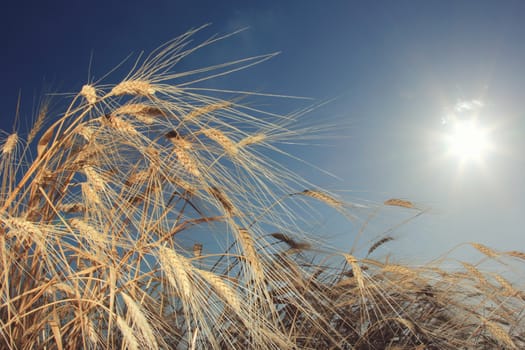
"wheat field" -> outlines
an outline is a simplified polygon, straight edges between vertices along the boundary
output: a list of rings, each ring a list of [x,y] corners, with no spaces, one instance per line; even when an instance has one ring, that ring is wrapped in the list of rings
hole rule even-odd
[[[304,213],[321,204],[350,219],[355,206],[299,177],[270,155],[284,153],[275,144],[280,140],[298,137],[305,131],[297,122],[301,114],[281,115],[242,104],[240,97],[220,98],[210,90],[194,88],[194,84],[243,69],[271,58],[272,54],[241,59],[188,72],[176,72],[176,64],[200,48],[227,37],[215,37],[198,44],[189,44],[195,29],[171,41],[137,62],[119,84],[86,83],[61,112],[54,111],[44,99],[29,135],[4,134],[0,151],[0,349],[422,349],[517,349],[525,347],[525,292],[501,273],[486,271],[476,262],[460,261],[460,268],[448,269],[436,263],[415,266],[399,264],[377,253],[394,238],[384,235],[365,251],[340,251],[322,246],[301,231],[300,222],[310,219]],[[498,251],[474,242],[469,245],[479,251],[482,261],[489,260],[504,269],[512,265],[523,267],[525,252]],[[410,201],[392,198],[381,204],[422,214]]]

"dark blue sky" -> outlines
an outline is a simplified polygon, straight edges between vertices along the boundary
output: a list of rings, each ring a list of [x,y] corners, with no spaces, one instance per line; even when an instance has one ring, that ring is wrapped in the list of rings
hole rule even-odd
[[[313,97],[318,102],[336,98],[333,102],[313,112],[310,119],[323,125],[324,119],[351,126],[334,133],[344,137],[328,140],[331,146],[315,150],[298,148],[298,155],[338,176],[338,180],[302,173],[332,190],[355,190],[347,196],[379,201],[393,197],[407,198],[433,209],[431,213],[398,231],[398,245],[418,256],[434,255],[461,242],[475,240],[503,249],[523,249],[525,220],[524,154],[525,110],[523,106],[525,47],[525,1],[175,1],[22,1],[5,5],[0,15],[2,81],[0,99],[3,106],[0,127],[10,132],[19,90],[22,95],[22,119],[30,119],[35,100],[43,91],[76,92],[87,81],[91,53],[93,60],[90,79],[99,78],[132,52],[149,51],[191,28],[212,23],[196,40],[249,26],[247,31],[206,49],[181,64],[180,71],[253,55],[279,51],[283,52],[274,59],[230,77],[208,82],[208,86]],[[491,130],[494,149],[485,155],[483,162],[463,164],[448,155],[440,136],[450,132],[450,120],[467,116],[476,115],[480,123]],[[482,106],[466,111],[459,107],[477,100]],[[109,76],[108,81],[117,81],[125,71]],[[370,239],[381,230],[371,226]],[[345,229],[340,229],[338,239],[345,240]],[[280,100],[274,108],[285,108]]]

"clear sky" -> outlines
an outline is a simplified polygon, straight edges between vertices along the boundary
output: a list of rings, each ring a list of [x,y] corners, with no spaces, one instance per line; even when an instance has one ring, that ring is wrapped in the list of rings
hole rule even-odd
[[[88,2],[66,1],[29,1],[9,2],[0,14],[1,55],[0,128],[11,131],[18,93],[22,96],[22,120],[31,118],[34,101],[42,91],[76,92],[87,81],[91,53],[93,57],[91,77],[99,78],[132,52],[149,51],[191,28],[212,22],[203,37],[249,27],[247,31],[207,49],[192,60],[183,62],[181,70],[269,52],[281,51],[280,56],[234,76],[210,82],[210,86],[313,97],[314,103],[335,99],[312,113],[311,118],[323,126],[324,119],[350,126],[333,132],[340,137],[328,140],[329,146],[314,150],[308,147],[293,149],[299,156],[336,175],[339,180],[308,174],[308,168],[299,168],[303,175],[334,191],[351,190],[355,192],[342,192],[346,197],[380,202],[391,197],[410,199],[431,212],[394,232],[398,242],[391,246],[418,257],[432,257],[462,242],[477,241],[501,249],[525,249],[525,185],[523,179],[525,172],[525,107],[523,103],[525,87],[525,1],[336,1],[105,1],[93,0]],[[449,141],[453,143],[486,132],[487,144],[471,146],[469,155],[457,155],[445,141],[464,120],[475,122],[478,127]],[[384,210],[385,226],[399,222]],[[347,232],[340,227],[336,238],[345,241]],[[369,228],[371,238],[380,233],[379,225]]]

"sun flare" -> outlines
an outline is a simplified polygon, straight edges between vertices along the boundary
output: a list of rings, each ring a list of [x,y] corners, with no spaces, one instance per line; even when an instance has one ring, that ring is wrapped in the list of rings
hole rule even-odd
[[[462,161],[481,161],[491,149],[489,130],[481,126],[474,120],[462,120],[460,121],[456,121],[452,126],[451,132],[445,136],[446,143],[448,152]]]

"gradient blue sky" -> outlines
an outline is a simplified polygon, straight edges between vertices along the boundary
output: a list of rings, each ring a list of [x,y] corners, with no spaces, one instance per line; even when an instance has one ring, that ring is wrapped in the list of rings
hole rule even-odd
[[[525,87],[525,1],[132,1],[91,1],[87,2],[57,1],[19,1],[5,5],[0,15],[0,33],[2,45],[0,68],[2,72],[0,128],[10,132],[19,90],[22,96],[22,120],[31,118],[34,101],[45,90],[77,92],[87,79],[91,52],[94,58],[91,77],[99,78],[132,52],[148,51],[191,28],[212,22],[203,37],[249,27],[247,31],[207,49],[182,65],[181,70],[269,52],[282,51],[276,58],[234,76],[210,82],[211,86],[313,97],[318,102],[334,98],[333,102],[313,112],[311,117],[323,126],[324,119],[351,126],[334,133],[342,137],[329,140],[330,147],[293,149],[303,158],[338,176],[339,180],[303,173],[331,190],[353,190],[344,193],[347,197],[380,202],[391,197],[407,198],[432,211],[394,232],[398,241],[390,246],[425,260],[464,241],[478,241],[500,249],[525,249],[525,187],[523,179],[525,172],[525,107],[522,100]],[[491,129],[495,149],[485,157],[483,164],[470,163],[460,167],[456,158],[447,157],[440,135],[449,132],[452,118],[465,118],[476,114],[480,123]],[[386,228],[401,219],[385,210],[383,222]],[[338,240],[345,241],[349,233],[342,227],[334,234]],[[369,235],[374,238],[381,230],[380,225],[371,225]],[[476,107],[470,110],[460,109],[466,102]],[[275,108],[285,108],[280,101]]]

